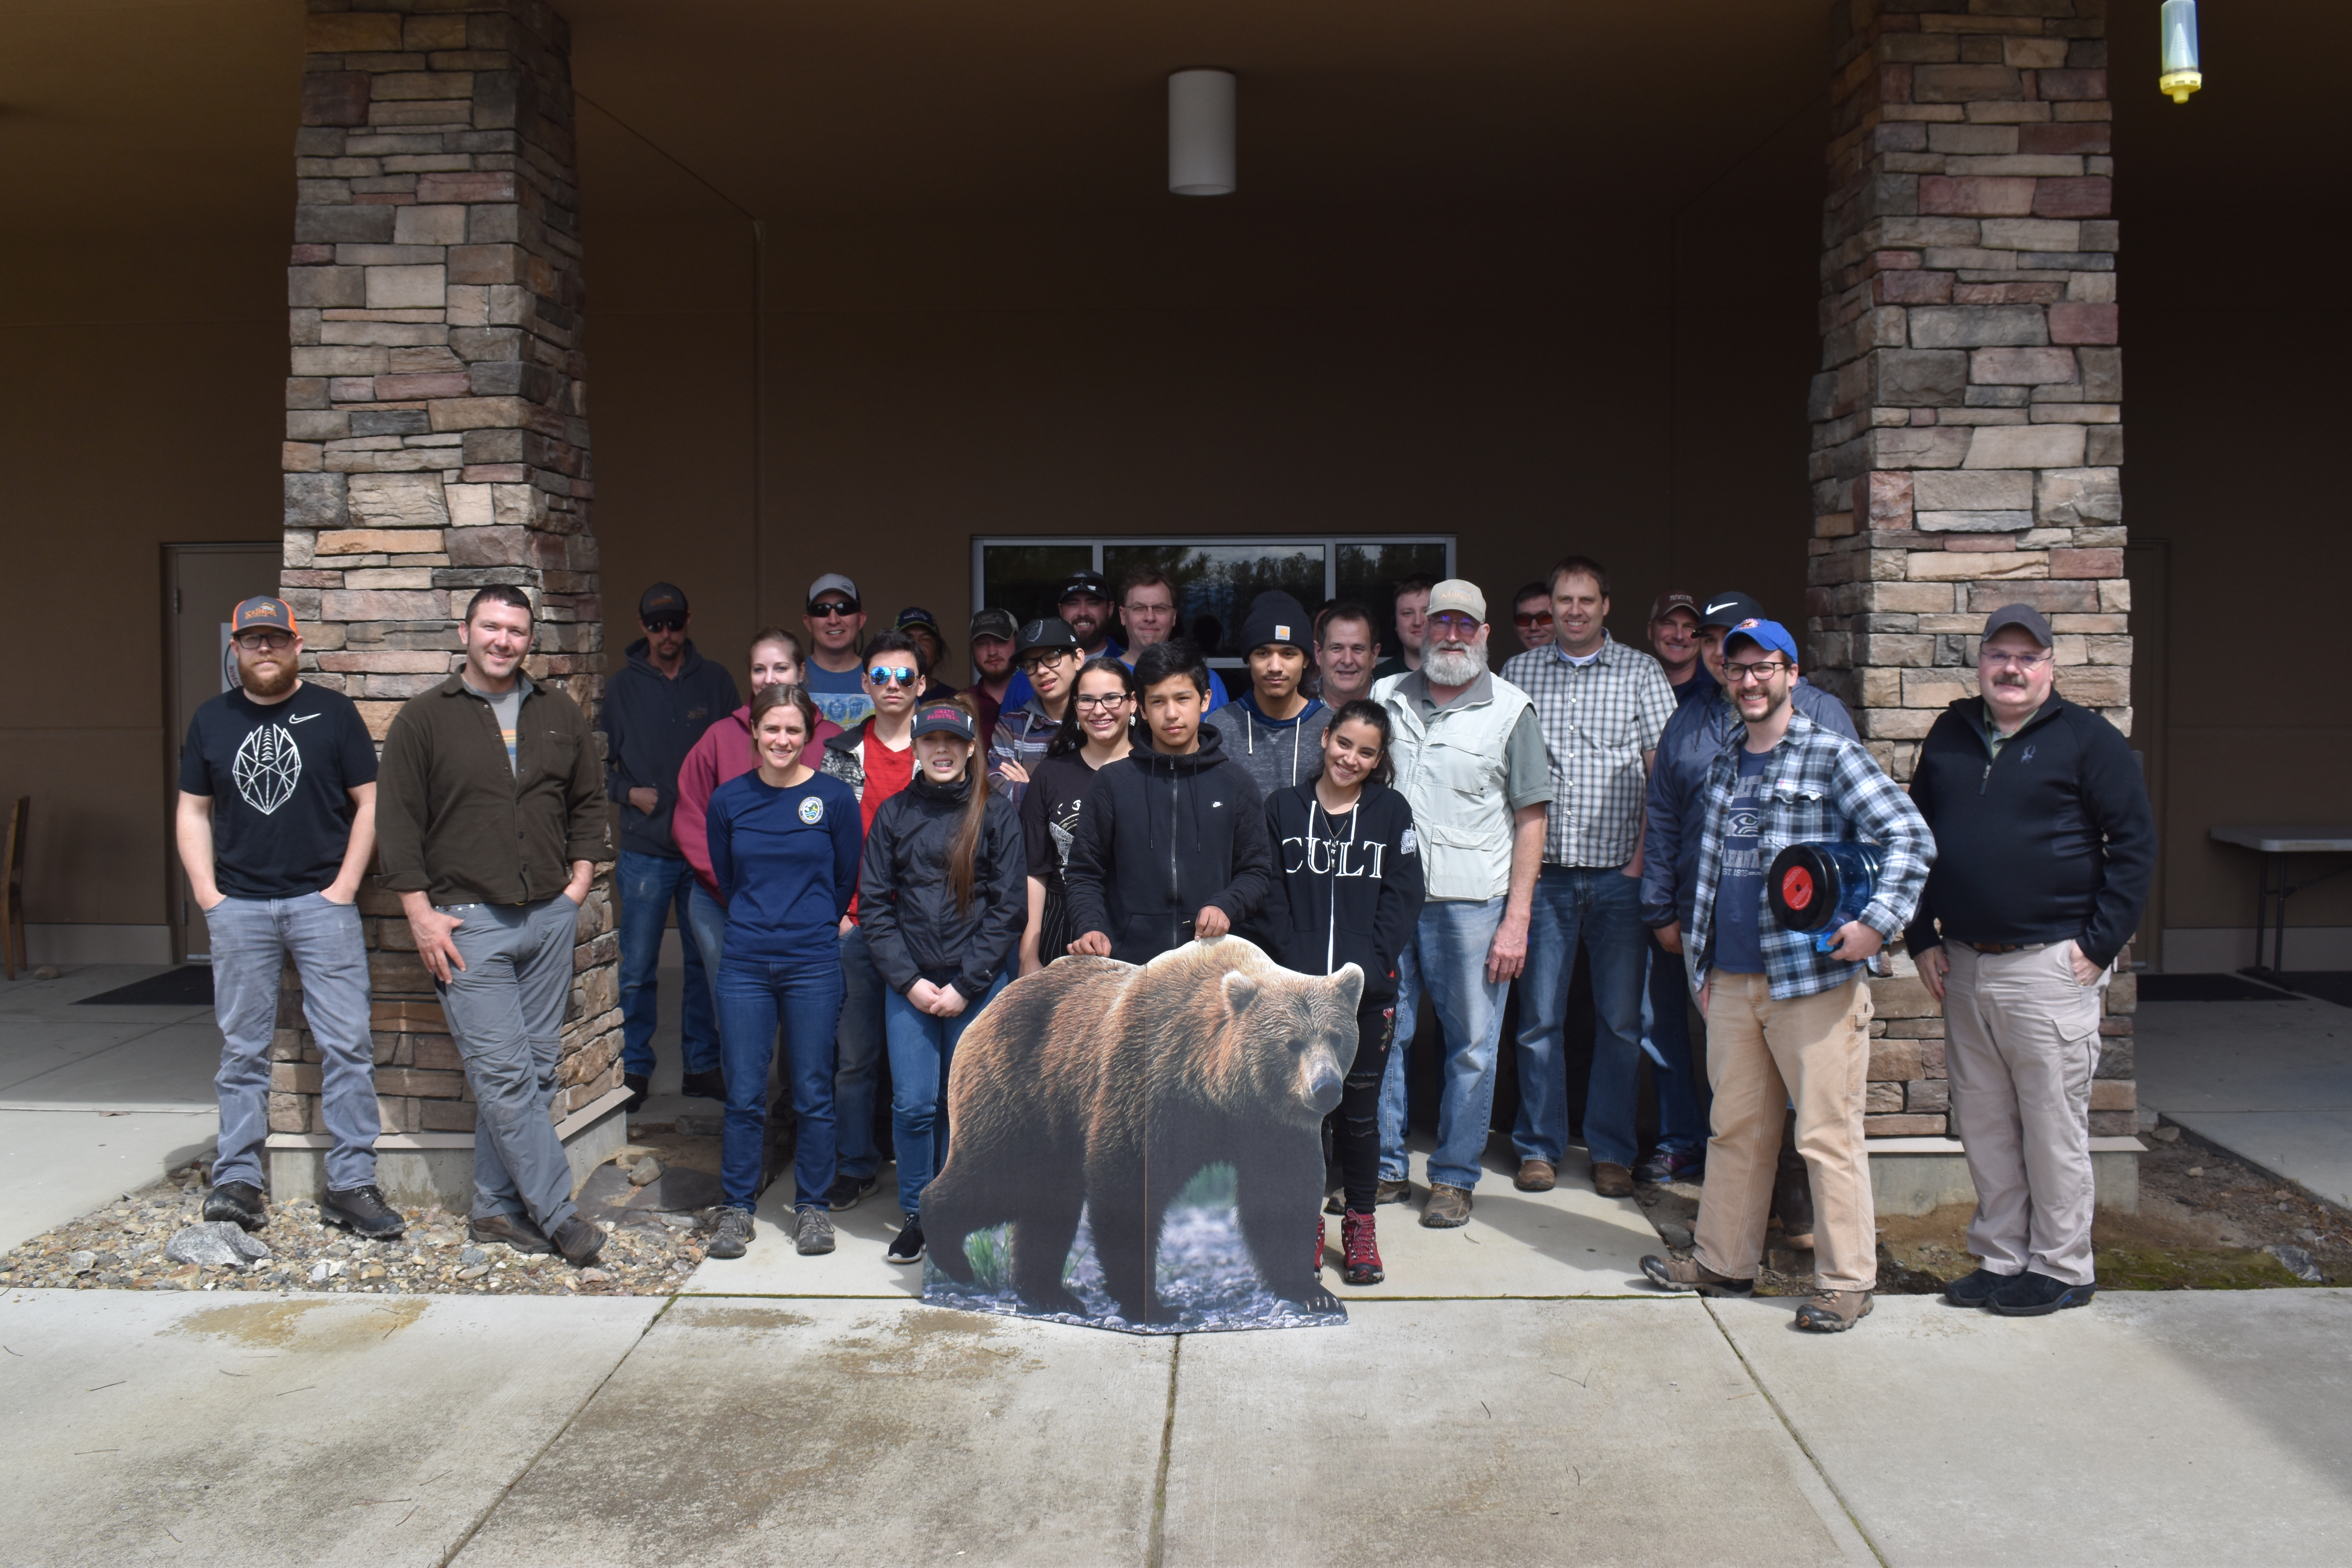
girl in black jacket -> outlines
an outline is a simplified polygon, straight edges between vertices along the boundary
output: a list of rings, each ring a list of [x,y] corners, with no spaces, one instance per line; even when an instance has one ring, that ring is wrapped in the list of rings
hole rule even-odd
[[[1005,984],[1026,914],[1026,866],[1016,813],[1009,799],[990,790],[974,714],[965,698],[921,704],[913,721],[914,775],[908,787],[882,804],[865,839],[858,905],[871,959],[887,985],[885,1022],[893,1086],[893,1130],[904,1227],[887,1252],[893,1262],[915,1263],[925,1255],[919,1202],[943,1156],[946,1089],[955,1045],[965,1028]]]
[[[1369,1286],[1384,1279],[1373,1223],[1379,1158],[1378,1100],[1392,1031],[1399,958],[1413,933],[1424,896],[1423,868],[1406,797],[1389,787],[1390,718],[1378,703],[1356,700],[1339,709],[1322,737],[1322,774],[1316,780],[1276,792],[1267,803],[1268,826],[1281,870],[1259,922],[1279,963],[1300,973],[1328,974],[1352,961],[1367,976],[1358,1017],[1359,1041],[1339,1107],[1327,1125],[1335,1137],[1344,1184],[1343,1239],[1346,1282]],[[1318,1218],[1318,1268],[1322,1263],[1322,1224]]]

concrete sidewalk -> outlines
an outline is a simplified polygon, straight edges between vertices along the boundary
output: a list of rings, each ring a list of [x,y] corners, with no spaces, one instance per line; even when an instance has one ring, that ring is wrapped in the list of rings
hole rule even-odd
[[[2335,1204],[2352,1205],[2352,1010],[2320,1000],[2143,1003],[2136,1019],[2136,1051],[2140,1102],[2200,1137]]]

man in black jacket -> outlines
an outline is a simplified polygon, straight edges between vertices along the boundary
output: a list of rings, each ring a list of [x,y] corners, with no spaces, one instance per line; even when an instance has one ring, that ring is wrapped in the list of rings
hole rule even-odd
[[[1271,888],[1275,861],[1261,795],[1247,773],[1223,752],[1218,732],[1201,724],[1209,686],[1206,667],[1190,643],[1175,639],[1146,647],[1137,661],[1136,677],[1150,744],[1104,768],[1080,817],[1065,873],[1072,929],[1081,933],[1069,951],[1140,963],[1192,940],[1220,936],[1255,915]]]
[[[1980,697],[1954,701],[1926,737],[1911,785],[1912,799],[1935,834],[1939,852],[1906,939],[1925,984],[1945,1005],[1953,1114],[1979,1199],[1968,1243],[1984,1265],[1947,1289],[1951,1300],[2011,1315],[2038,1315],[2088,1302],[2095,1290],[2091,1231],[2095,1203],[2087,1116],[2105,985],[2142,911],[2155,863],[2155,826],[2144,782],[2125,737],[2103,718],[2055,694],[2053,631],[2033,607],[2011,604],[1989,617],[1978,654]]]
[[[672,584],[657,582],[640,596],[639,620],[646,636],[628,646],[625,667],[608,680],[599,726],[606,738],[606,795],[621,806],[617,879],[624,1082],[632,1092],[631,1110],[643,1103],[656,1063],[652,1037],[656,1023],[656,970],[664,931],[674,905],[680,932],[690,931],[687,909],[694,877],[671,831],[680,766],[709,724],[739,706],[737,689],[728,669],[702,659],[688,635],[690,619],[686,595]],[[681,942],[684,970],[681,1033],[685,1093],[723,1099],[712,992],[696,942]]]

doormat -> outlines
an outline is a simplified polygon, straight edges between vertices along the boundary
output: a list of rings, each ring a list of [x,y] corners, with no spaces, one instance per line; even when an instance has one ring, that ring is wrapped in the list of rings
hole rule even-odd
[[[189,963],[81,1000],[76,1005],[166,1005],[184,1007],[208,1006],[215,1003],[211,966]]]
[[[2243,975],[2230,973],[2143,973],[2138,977],[2137,991],[2140,1000],[2153,1002],[2223,1002],[2294,999],[2290,993]]]

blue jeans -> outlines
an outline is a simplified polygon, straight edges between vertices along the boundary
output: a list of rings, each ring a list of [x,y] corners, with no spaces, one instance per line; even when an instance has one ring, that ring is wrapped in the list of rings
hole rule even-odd
[[[1636,1124],[1641,1030],[1640,1016],[1648,938],[1639,917],[1639,881],[1612,868],[1569,868],[1546,864],[1534,891],[1526,969],[1519,983],[1518,1066],[1522,1100],[1512,1139],[1517,1157],[1559,1163],[1570,1138],[1563,1032],[1567,1003],[1580,941],[1589,952],[1593,996],[1594,1044],[1582,1125],[1591,1161],[1632,1167],[1638,1156]]]
[[[893,1130],[900,1209],[910,1219],[918,1215],[920,1194],[944,1162],[947,1138],[946,1091],[955,1047],[965,1030],[1006,985],[1008,977],[1000,973],[985,996],[953,1017],[944,1019],[920,1011],[895,990],[885,994],[885,1015],[893,1086]]]
[[[703,973],[707,975],[715,1016],[718,975],[721,962],[727,914],[726,906],[695,880],[688,894],[684,924],[687,933],[700,957]]]
[[[226,899],[206,913],[217,1021],[225,1045],[215,1083],[221,1119],[213,1183],[240,1182],[265,1188],[260,1155],[268,1133],[267,1102],[271,1082],[270,1047],[278,1016],[283,965],[290,958],[299,977],[303,1014],[321,1058],[321,1115],[333,1142],[325,1158],[327,1186],[338,1192],[370,1184],[375,1181],[375,1142],[381,1130],[373,1077],[370,971],[361,917],[354,905],[337,905],[314,893],[284,900]]]
[[[808,959],[785,962],[723,958],[717,988],[723,1047],[723,1073],[728,1090],[722,1128],[721,1176],[725,1205],[751,1208],[759,1194],[767,1123],[767,1079],[781,1021],[784,1040],[786,1080],[799,1123],[795,1149],[795,1208],[823,1205],[835,1176],[834,1089],[835,1026],[842,1005],[841,968],[835,952],[822,945]]]
[[[677,913],[684,968],[681,1037],[684,1071],[705,1072],[719,1066],[719,1047],[709,982],[700,949],[691,938],[688,894],[696,885],[690,865],[682,858],[668,858],[623,849],[619,854],[615,882],[619,901],[620,1004],[623,1014],[623,1067],[626,1076],[650,1077],[656,1061],[652,1040],[657,1023],[657,967],[664,930],[674,907]]]
[[[1487,952],[1507,901],[1500,896],[1486,901],[1449,900],[1424,903],[1412,941],[1401,955],[1395,1031],[1380,1102],[1381,1173],[1383,1180],[1403,1180],[1407,1174],[1405,1060],[1424,985],[1434,1005],[1441,1037],[1443,1079],[1437,1140],[1427,1167],[1430,1181],[1468,1189],[1475,1186],[1489,1129],[1506,983],[1488,983],[1484,973]]]
[[[1706,1089],[1695,1077],[1693,1049],[1688,1026],[1688,994],[1684,960],[1657,945],[1654,931],[1648,941],[1648,980],[1642,1008],[1644,1047],[1653,1063],[1660,1121],[1659,1148],[1685,1156],[1700,1156],[1710,1133]]]
[[[834,1100],[840,1174],[863,1181],[876,1175],[882,1159],[873,1131],[878,1069],[886,1037],[884,998],[888,991],[871,961],[862,927],[855,927],[838,941],[839,966],[845,990],[840,1013]]]

